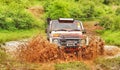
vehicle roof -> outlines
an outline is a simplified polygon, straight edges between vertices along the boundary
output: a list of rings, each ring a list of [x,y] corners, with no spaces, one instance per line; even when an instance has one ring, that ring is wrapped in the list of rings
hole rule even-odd
[[[59,20],[50,20],[55,23],[60,23]],[[76,20],[74,20],[73,23],[76,22],[80,22],[82,21]]]

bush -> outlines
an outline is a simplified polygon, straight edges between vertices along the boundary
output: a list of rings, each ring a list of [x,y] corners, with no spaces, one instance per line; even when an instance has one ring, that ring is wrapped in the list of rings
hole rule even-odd
[[[119,6],[115,12],[116,15],[120,15],[120,8]]]
[[[104,2],[103,3],[108,5],[114,2],[112,1],[114,0],[104,0]]]
[[[69,10],[69,3],[62,1],[63,0],[57,1],[58,0],[54,1],[48,6],[47,11],[47,16],[53,19],[56,19],[60,17],[67,17],[65,18],[70,17]]]
[[[101,17],[100,24],[100,25],[104,27],[106,29],[112,29],[112,25],[114,22],[113,18],[110,17],[112,16],[106,16],[102,18]]]
[[[36,27],[38,27],[40,22],[37,21],[32,15],[33,14],[31,14],[25,9],[29,6],[30,3],[27,2],[30,2],[26,0],[24,2],[22,1],[16,2],[17,0],[12,1],[12,0],[11,1],[7,0],[6,1],[2,1],[0,4],[1,4],[0,7],[1,5],[0,10],[0,28],[3,29],[9,30],[22,29],[30,29]],[[26,4],[28,3],[28,5],[28,6]]]
[[[104,27],[105,29],[112,30],[117,31],[115,30],[120,30],[120,19],[119,21],[120,17],[120,16],[106,16],[102,18],[101,17],[100,24],[100,25]]]
[[[116,4],[114,5],[119,5],[120,1],[120,0],[104,0],[103,3],[104,4],[109,5],[113,5]]]
[[[53,19],[57,19],[61,17],[65,17],[65,18],[69,17],[79,19],[81,20],[93,18],[97,18],[107,14],[112,14],[113,12],[110,7],[106,6],[101,3],[104,1],[98,1],[96,0],[90,1],[76,0],[78,1],[74,0],[70,1],[66,0],[62,1],[64,0],[56,0],[50,1],[52,0],[47,0],[44,6],[46,13],[47,17],[49,17]],[[99,5],[96,5],[97,4]]]
[[[94,17],[95,9],[95,3],[91,1],[87,2],[83,2],[82,7],[82,11],[84,15],[84,18],[87,18]]]
[[[50,17],[54,19],[56,19],[60,17],[65,17],[80,18],[85,18],[94,17],[95,7],[94,8],[95,4],[94,3],[90,1],[88,5],[88,3],[80,4],[75,2],[74,0],[70,1],[64,0],[66,1],[60,0],[61,1],[55,0],[52,2],[50,1],[51,4],[48,5],[50,6],[46,5],[44,6],[47,7],[46,10],[48,17]]]

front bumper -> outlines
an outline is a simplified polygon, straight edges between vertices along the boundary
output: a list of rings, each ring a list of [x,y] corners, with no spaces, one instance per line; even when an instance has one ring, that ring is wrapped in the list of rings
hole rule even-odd
[[[62,46],[70,48],[71,47],[75,47],[75,48],[80,46],[80,39],[58,39],[54,38],[53,40],[52,38],[52,42],[58,45],[58,46]]]

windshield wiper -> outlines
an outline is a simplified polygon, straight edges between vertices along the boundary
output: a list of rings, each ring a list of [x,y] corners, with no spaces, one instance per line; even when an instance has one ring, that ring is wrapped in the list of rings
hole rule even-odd
[[[80,31],[80,29],[71,29],[73,30],[69,30],[72,31]]]

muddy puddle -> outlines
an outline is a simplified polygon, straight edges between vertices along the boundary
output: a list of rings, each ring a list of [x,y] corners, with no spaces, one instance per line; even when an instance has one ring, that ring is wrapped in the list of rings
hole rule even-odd
[[[116,46],[107,45],[106,44],[104,48],[105,50],[105,58],[115,58],[120,56],[120,48]]]
[[[6,52],[12,52],[16,51],[17,48],[19,48],[19,45],[27,43],[30,39],[22,39],[24,40],[15,41],[11,41],[3,43],[0,44],[1,47],[4,48],[5,48]]]
[[[32,39],[27,40],[29,39],[27,39],[19,41],[14,41],[6,42],[5,44],[1,44],[3,45],[1,46],[5,48],[7,52],[14,52],[15,55],[16,53],[16,57],[21,60],[23,61],[34,62],[60,62],[65,61],[63,62],[68,61],[77,61],[82,60],[77,58],[75,54],[66,54],[64,51],[64,49],[59,50],[56,45],[50,43],[41,36],[39,35],[35,37]],[[120,49],[116,46],[105,45],[104,48],[105,58],[114,58],[120,56]],[[82,52],[88,52],[83,54],[85,55],[82,55],[82,58],[92,57],[87,53],[89,53],[92,51],[87,51],[90,50],[91,50],[91,48],[89,49],[85,51]],[[94,52],[95,53],[98,51],[96,50],[92,52]],[[98,54],[94,54],[92,55],[96,55]],[[91,44],[94,45],[96,44]]]

